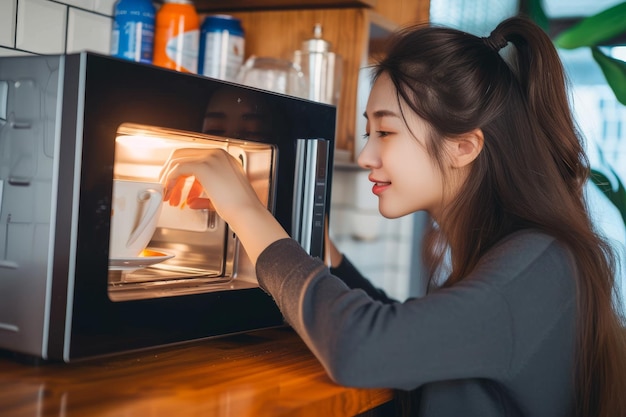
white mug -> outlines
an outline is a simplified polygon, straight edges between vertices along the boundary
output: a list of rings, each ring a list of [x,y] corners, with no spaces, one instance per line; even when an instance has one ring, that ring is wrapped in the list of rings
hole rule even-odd
[[[162,208],[163,190],[163,185],[157,182],[148,182],[124,180],[114,180],[113,187],[113,195],[111,217],[111,229],[109,258],[118,259],[138,257],[147,246],[156,230],[158,218]]]

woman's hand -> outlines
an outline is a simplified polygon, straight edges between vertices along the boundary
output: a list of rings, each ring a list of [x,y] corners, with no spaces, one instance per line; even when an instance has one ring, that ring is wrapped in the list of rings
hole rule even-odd
[[[182,202],[184,185],[188,177],[194,177],[194,182],[185,199],[185,204],[192,208],[206,208],[215,210],[228,223],[231,216],[237,217],[239,211],[248,207],[261,204],[243,171],[241,164],[226,151],[222,149],[199,149],[187,148],[175,150],[166,163],[161,173],[161,181],[164,185],[164,200],[172,206],[179,206]],[[201,198],[203,190],[212,198]]]
[[[183,187],[187,177],[194,176],[194,182],[186,198],[186,203],[192,208],[213,208],[230,226],[238,236],[250,258],[254,264],[262,251],[275,240],[288,237],[287,233],[261,202],[247,178],[239,161],[224,150],[217,149],[179,149],[173,152],[162,171],[161,180],[165,187],[164,198],[170,205],[177,206],[181,203]],[[204,189],[209,198],[201,197]]]

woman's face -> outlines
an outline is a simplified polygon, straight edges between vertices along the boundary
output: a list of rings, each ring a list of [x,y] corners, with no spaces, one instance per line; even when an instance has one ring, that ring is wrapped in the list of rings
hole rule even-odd
[[[383,73],[377,79],[371,91],[365,113],[367,119],[366,133],[369,137],[366,144],[358,158],[358,165],[370,171],[369,180],[373,183],[372,192],[379,197],[379,211],[386,218],[397,218],[423,209],[436,218],[442,207],[443,201],[443,186],[441,173],[427,152],[425,144],[428,132],[427,123],[411,111],[403,102],[402,113],[397,99],[395,87],[387,74]]]

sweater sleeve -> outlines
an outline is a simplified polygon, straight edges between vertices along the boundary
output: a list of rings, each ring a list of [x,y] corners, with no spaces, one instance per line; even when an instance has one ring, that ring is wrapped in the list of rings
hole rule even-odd
[[[519,259],[520,248],[508,249],[504,254],[496,256],[474,275],[449,288],[437,290],[425,297],[389,304],[374,299],[363,289],[353,288],[332,274],[322,261],[311,257],[292,239],[285,239],[272,243],[259,257],[256,270],[260,286],[272,296],[286,319],[320,361],[334,381],[347,386],[413,389],[427,382],[468,378],[503,379],[512,366],[515,327],[505,286],[498,279],[506,283],[520,279],[535,279],[536,264],[547,246],[532,242],[527,245],[529,253]],[[558,275],[571,274],[571,270],[563,271],[558,259],[548,254],[539,266],[540,272]],[[548,298],[545,304],[549,310],[561,305]],[[531,347],[537,344],[532,340],[523,340]],[[544,324],[534,319],[533,326]],[[533,292],[534,302],[540,302]],[[542,332],[534,331],[528,337]],[[493,285],[494,276],[499,284]],[[507,255],[517,260],[513,262]]]
[[[340,264],[335,268],[330,267],[330,273],[339,278],[351,289],[362,289],[373,299],[388,303],[394,302],[394,300],[388,297],[386,293],[381,289],[376,287],[358,271],[346,256],[344,255]]]
[[[499,296],[471,286],[453,291],[442,290],[423,298],[399,304],[386,304],[372,299],[363,289],[353,289],[331,274],[321,260],[312,258],[293,240],[285,239],[274,243],[264,251],[257,263],[257,274],[261,287],[271,294],[288,322],[296,331],[320,361],[332,379],[341,384],[351,386],[413,389],[428,381],[471,377],[480,369],[484,377],[495,377],[494,373],[506,367],[511,342],[507,319],[509,312],[507,306]]]

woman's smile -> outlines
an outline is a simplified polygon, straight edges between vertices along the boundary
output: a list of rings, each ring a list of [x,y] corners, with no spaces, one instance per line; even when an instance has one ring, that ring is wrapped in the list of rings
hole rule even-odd
[[[380,181],[370,178],[370,180],[373,184],[372,189],[373,194],[378,195],[382,194],[391,184],[391,182],[386,182]]]

